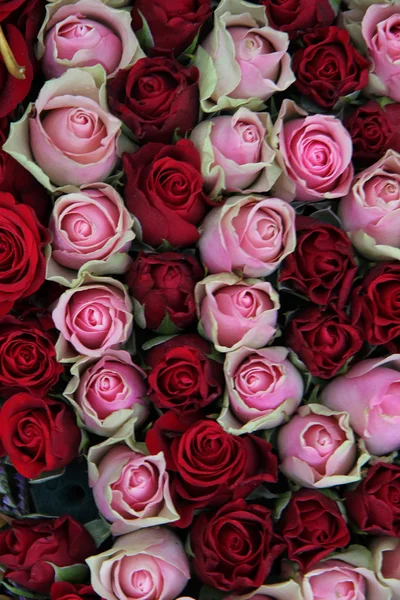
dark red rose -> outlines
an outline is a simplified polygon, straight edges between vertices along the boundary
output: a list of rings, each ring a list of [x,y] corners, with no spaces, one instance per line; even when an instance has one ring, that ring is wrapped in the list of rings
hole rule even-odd
[[[40,62],[35,56],[34,47],[36,46],[38,33],[46,15],[46,5],[40,0],[23,0],[22,4],[8,16],[6,23],[10,23],[16,26],[18,30],[23,36],[26,43],[30,61],[36,75],[40,74]]]
[[[261,4],[265,5],[269,25],[274,28],[288,33],[291,40],[296,38],[299,31],[305,31],[312,28],[330,25],[335,18],[335,14],[330,4],[329,0],[261,0]]]
[[[296,76],[295,84],[298,90],[324,108],[332,108],[339,99],[365,87],[368,81],[370,63],[351,45],[349,33],[344,29],[334,26],[315,29],[312,33],[306,34],[303,39],[304,46],[295,52],[292,63],[292,68]]]
[[[277,477],[277,459],[273,454],[270,444],[254,435],[234,436],[229,434],[215,421],[204,419],[194,414],[189,417],[178,416],[169,411],[157,420],[146,436],[146,444],[152,455],[164,450],[167,466],[171,472],[171,493],[174,504],[181,519],[173,525],[180,527],[190,526],[195,510],[209,506],[220,506],[226,502],[246,496],[263,482],[275,482]]]
[[[18,64],[25,67],[25,79],[18,79],[9,73],[5,65],[2,55],[0,53],[0,117],[4,117],[10,115],[18,105],[25,99],[29,92],[33,79],[33,69],[29,55],[28,49],[22,33],[13,25],[5,25],[4,31],[5,36]]]
[[[207,356],[212,352],[211,344],[196,334],[188,334],[176,336],[164,343],[153,347],[147,354],[145,360],[151,370],[148,376],[149,389],[149,398],[156,406],[162,409],[170,409],[183,414],[199,411],[221,396],[223,389],[223,365]]]
[[[383,157],[387,150],[391,148],[400,153],[400,104],[394,103],[381,108],[379,104],[375,101],[369,101],[365,104],[356,108],[352,114],[343,122],[352,137],[353,147],[353,160],[359,168],[366,168]]]
[[[19,319],[9,315],[0,319],[0,396],[7,397],[21,390],[27,391],[40,396],[46,395],[57,382],[63,372],[63,366],[58,363],[54,346],[56,339],[52,331],[55,326],[51,323],[48,327],[43,320],[42,327],[39,321],[33,318]]]
[[[196,226],[201,223],[207,209],[206,198],[202,190],[203,180],[201,174],[201,165],[199,152],[190,140],[182,139],[175,145],[147,144],[136,153],[123,155],[123,165],[126,175],[125,198],[128,209],[138,218],[142,229],[143,241],[156,247],[166,241],[173,246],[194,246],[199,238],[199,233]]]
[[[0,3],[0,22],[4,21],[9,16],[26,2],[26,0],[2,0]]]
[[[302,489],[293,494],[279,521],[280,532],[287,546],[289,560],[298,562],[303,572],[309,571],[316,563],[325,558],[336,549],[345,547],[350,541],[350,534],[345,520],[342,515],[336,502],[323,494],[314,490]]]
[[[91,585],[79,584],[74,584],[67,582],[56,582],[51,586],[50,593],[50,600],[96,600],[99,598],[93,589]]]
[[[347,315],[344,311],[331,306],[323,311],[317,306],[309,306],[295,315],[286,328],[285,335],[286,343],[299,357],[305,364],[312,375],[324,379],[328,379],[334,376],[345,364],[355,354],[360,350],[363,342],[361,331]]]
[[[283,543],[274,535],[271,511],[263,506],[255,504],[249,504],[240,499],[227,504],[216,512],[204,513],[197,517],[192,528],[190,538],[191,546],[194,554],[193,565],[196,573],[203,583],[213,588],[227,592],[243,593],[248,592],[262,585],[270,572],[275,559],[283,552]]]
[[[198,83],[199,73],[196,67],[184,67],[174,60],[160,57],[158,58],[144,58],[139,60],[128,70],[120,70],[108,86],[109,102],[112,112],[121,119],[133,133],[139,143],[155,142],[172,143],[175,130],[182,136],[197,124],[199,109],[199,96]]]
[[[84,526],[68,516],[63,516],[56,519],[32,519],[14,520],[11,527],[0,531],[0,563],[6,566],[6,577],[23,588],[43,594],[48,594],[55,577],[55,573],[51,563],[59,567],[63,567],[78,564],[83,564],[86,558],[96,553],[96,547],[94,541]]]
[[[4,315],[11,310],[15,302],[19,299],[30,295],[37,291],[45,279],[45,257],[43,251],[45,244],[49,243],[50,238],[47,229],[41,226],[36,217],[32,208],[22,204],[17,204],[12,194],[0,192],[0,316]]]
[[[41,398],[22,392],[7,399],[0,412],[0,436],[4,449],[16,471],[26,478],[36,478],[45,472],[55,471],[69,464],[78,454],[81,437],[81,432],[76,423],[76,418],[73,411],[66,404],[47,398]]]
[[[354,490],[346,493],[345,498],[345,506],[350,518],[362,532],[374,535],[385,535],[400,538],[400,466],[386,463],[377,463],[369,468],[367,475]]]
[[[167,315],[177,328],[184,328],[191,324],[196,318],[196,310],[194,298],[194,287],[204,276],[204,270],[196,259],[192,256],[184,254],[171,252],[155,254],[140,252],[127,275],[127,281],[131,294],[144,308],[145,328],[157,330]]]
[[[323,223],[309,217],[296,216],[296,227],[297,243],[295,251],[285,259],[280,275],[280,282],[285,282],[302,294],[315,304],[326,305],[336,300],[340,309],[345,305],[357,270],[350,241],[342,230],[332,225]]]
[[[132,28],[136,31],[142,29],[143,23],[140,13],[144,16],[150,29],[154,44],[149,50],[152,55],[166,55],[172,53],[177,57],[189,48],[201,26],[212,13],[210,0],[151,0],[136,0],[132,9]]]

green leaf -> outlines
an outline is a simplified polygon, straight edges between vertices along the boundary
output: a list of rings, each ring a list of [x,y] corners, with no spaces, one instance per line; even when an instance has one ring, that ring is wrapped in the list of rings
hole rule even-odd
[[[197,47],[200,34],[201,27],[200,27],[194,39],[188,48],[184,51],[182,53],[178,58],[179,63],[180,62],[186,62],[188,58],[192,60],[194,59],[194,55],[196,48]]]
[[[177,334],[171,334],[173,335],[168,335],[158,336],[150,340],[149,340],[143,344],[142,349],[143,351],[147,351],[154,347],[167,341],[177,336],[175,335]]]
[[[176,144],[179,140],[183,139],[179,132],[180,132],[180,127],[177,127],[174,131],[172,140],[172,144]]]
[[[275,499],[279,496],[269,491],[266,487],[261,485],[254,490],[246,497],[246,501],[269,500]]]
[[[199,600],[221,600],[225,597],[224,593],[218,590],[211,588],[207,586],[202,586],[198,599]]]
[[[105,519],[101,518],[89,522],[84,525],[87,530],[95,541],[97,547],[101,546],[101,545],[111,534],[110,530],[110,526]]]
[[[56,471],[48,472],[44,473],[36,478],[29,481],[30,484],[38,484],[43,483],[50,480],[55,479],[62,476],[65,472],[65,468],[63,468]]]
[[[162,321],[158,327],[156,331],[158,333],[162,335],[170,335],[178,333],[180,331],[178,327],[173,323],[170,317],[169,313],[166,313]]]
[[[275,520],[279,520],[281,516],[282,513],[287,506],[291,498],[291,492],[286,492],[286,493],[279,497],[279,498],[276,502],[273,513],[273,516]]]
[[[189,534],[186,539],[185,546],[185,552],[188,556],[190,558],[194,558],[195,556],[192,549],[190,539],[190,534]]]
[[[154,41],[151,33],[150,28],[144,16],[140,10],[137,10],[142,20],[142,28],[135,32],[140,45],[144,50],[154,47]]]
[[[224,364],[225,360],[225,356],[224,354],[219,352],[214,349],[212,353],[205,355],[210,359],[222,364]]]
[[[47,563],[53,567],[55,574],[55,582],[83,583],[84,583],[88,580],[89,572],[89,566],[82,564],[77,564],[69,566],[63,567],[59,567],[50,562]]]
[[[38,598],[42,597],[40,595],[36,596],[36,595],[32,593],[19,588],[17,588],[9,584],[5,581],[3,580],[1,583],[4,587],[15,595],[27,598]]]
[[[173,251],[174,249],[172,245],[167,240],[163,239],[161,245],[157,247],[157,252],[160,252],[158,253]]]

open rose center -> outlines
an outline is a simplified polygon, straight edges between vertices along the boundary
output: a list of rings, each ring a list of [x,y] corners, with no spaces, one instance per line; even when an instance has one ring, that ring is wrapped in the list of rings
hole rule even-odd
[[[147,595],[152,591],[153,587],[153,581],[151,575],[148,571],[144,570],[140,570],[132,573],[132,586],[139,594],[138,598],[142,595]]]

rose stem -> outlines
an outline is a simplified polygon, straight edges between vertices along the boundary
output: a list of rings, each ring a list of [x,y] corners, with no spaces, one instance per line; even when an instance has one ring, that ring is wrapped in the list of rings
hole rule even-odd
[[[9,73],[13,76],[18,79],[25,79],[25,66],[20,66],[17,62],[11,49],[7,41],[2,28],[0,24],[0,52],[3,58],[6,67]]]

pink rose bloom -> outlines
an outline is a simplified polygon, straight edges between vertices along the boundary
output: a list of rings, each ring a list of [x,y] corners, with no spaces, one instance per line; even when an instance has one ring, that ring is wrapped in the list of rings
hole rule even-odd
[[[92,357],[101,357],[106,350],[119,346],[127,340],[132,330],[132,304],[125,288],[119,281],[106,277],[100,277],[86,276],[81,285],[72,289],[66,290],[59,298],[52,314],[55,325],[60,332],[60,334],[56,347],[58,359],[62,362],[69,362],[76,361],[80,354]]]
[[[226,355],[224,369],[226,388],[223,409],[218,421],[225,429],[232,433],[242,434],[261,429],[268,429],[278,426],[288,419],[297,409],[302,399],[304,385],[301,375],[287,358],[289,351],[285,348],[276,346],[257,350],[251,348],[243,347]]]
[[[391,149],[380,160],[357,175],[350,193],[340,201],[339,213],[344,228],[353,244],[361,254],[372,260],[400,260],[400,155]]]
[[[245,277],[266,277],[277,269],[286,256],[293,252],[296,246],[295,219],[295,211],[288,203],[280,199],[260,196],[231,196],[222,206],[212,209],[203,222],[203,230],[199,243],[199,247],[202,261],[211,273],[241,271]]]
[[[195,295],[200,331],[203,330],[205,337],[213,342],[218,352],[226,352],[235,350],[241,346],[248,346],[252,348],[259,348],[265,346],[275,336],[278,313],[280,307],[278,295],[269,282],[253,279],[243,280],[237,276],[229,273],[223,273],[218,275],[211,275],[196,284]]]
[[[398,36],[398,32],[400,25],[400,8],[396,2],[393,6],[374,4],[368,8],[362,21],[362,35],[373,63],[373,75],[371,79],[371,85],[373,90],[380,95],[387,95],[395,101],[400,101],[400,46]]]
[[[268,113],[256,113],[244,108],[239,108],[233,116],[220,116],[199,123],[192,132],[190,138],[200,152],[202,164],[202,173],[206,192],[212,197],[216,197],[223,192],[239,192],[243,190],[257,192],[268,192],[280,174],[280,170],[275,159],[275,153],[270,146],[266,136],[272,132],[272,123]]]
[[[179,515],[174,508],[169,491],[169,476],[166,470],[165,458],[162,452],[156,455],[146,455],[134,449],[134,444],[130,442],[115,444],[115,440],[108,440],[102,444],[92,447],[89,451],[88,459],[89,467],[89,484],[92,489],[96,504],[100,512],[111,524],[111,533],[116,536],[140,529],[172,522],[179,519]]]
[[[281,428],[278,434],[278,447],[281,463],[280,468],[285,475],[300,485],[310,488],[325,488],[357,481],[361,478],[360,468],[369,458],[366,453],[357,461],[357,451],[354,434],[349,424],[349,415],[345,412],[334,412],[318,404],[309,404],[299,408],[298,412],[289,422]]]
[[[370,547],[374,562],[375,570],[379,580],[382,584],[390,588],[392,592],[391,600],[400,600],[400,539],[383,536],[373,540]]]
[[[146,375],[143,370],[133,363],[130,354],[126,351],[108,349],[100,359],[84,357],[75,363],[71,369],[71,378],[64,393],[77,412],[86,428],[96,434],[109,437],[114,435],[127,421],[133,420],[137,430],[144,423],[149,413],[149,407],[146,399],[147,393]]]
[[[105,600],[148,600],[152,599],[163,600],[175,600],[185,587],[190,577],[189,562],[184,550],[183,544],[177,536],[166,528],[160,527],[152,527],[119,537],[112,548],[87,560],[91,573],[91,583],[96,593]]]
[[[346,410],[350,417],[350,424],[355,433],[362,438],[368,451],[372,454],[379,456],[388,454],[399,449],[400,445],[400,354],[395,354],[385,358],[369,359],[362,361],[349,370],[345,375],[336,378],[325,387],[322,393],[322,403],[333,410]]]

